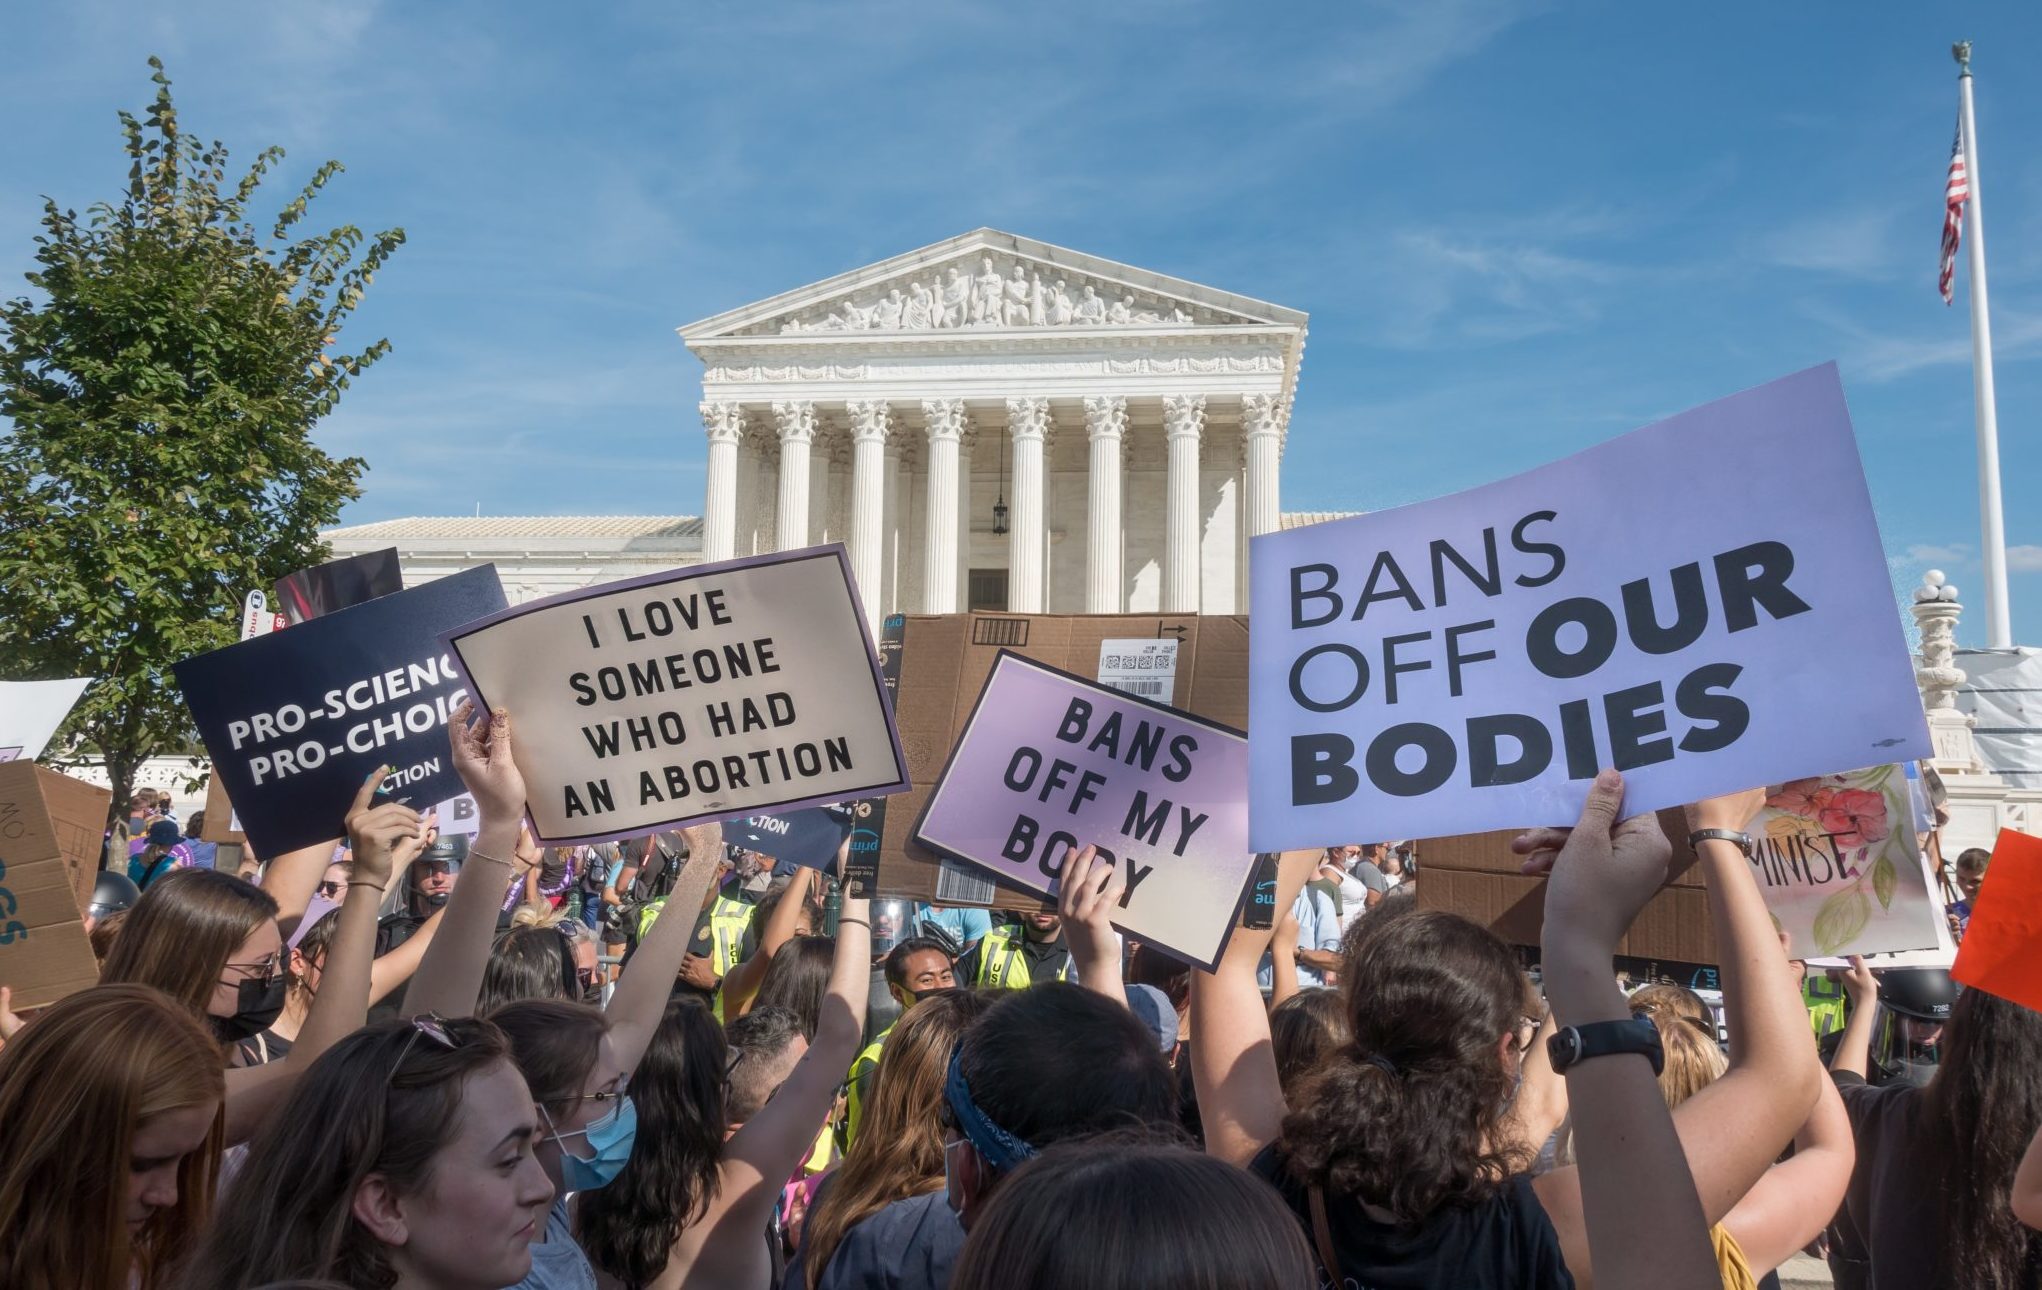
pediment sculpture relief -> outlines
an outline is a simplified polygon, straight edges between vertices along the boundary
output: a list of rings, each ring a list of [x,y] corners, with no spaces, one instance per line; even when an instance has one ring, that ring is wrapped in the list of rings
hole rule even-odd
[[[974,273],[968,265],[953,264],[928,275],[867,290],[780,325],[780,333],[1127,325],[1186,325],[1237,320],[1202,310],[1196,315],[1175,300],[1143,299],[1107,284],[1067,274],[1044,274],[1040,267],[1015,260],[1004,273],[990,256],[982,256]]]

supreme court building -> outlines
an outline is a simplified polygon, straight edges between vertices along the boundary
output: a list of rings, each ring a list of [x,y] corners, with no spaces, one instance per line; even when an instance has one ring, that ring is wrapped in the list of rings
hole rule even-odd
[[[844,542],[870,616],[983,609],[1023,612],[1246,612],[1247,537],[1324,515],[1284,517],[1279,510],[1279,470],[1308,320],[1297,311],[990,229],[981,229],[679,328],[680,338],[704,365],[700,409],[709,462],[702,516],[411,518],[336,529],[327,535],[338,555],[397,545],[410,583],[493,559],[514,600],[694,562]]]

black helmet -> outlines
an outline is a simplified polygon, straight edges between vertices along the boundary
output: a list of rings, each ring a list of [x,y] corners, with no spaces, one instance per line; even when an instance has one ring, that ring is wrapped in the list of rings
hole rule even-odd
[[[1907,969],[1888,969],[1878,972],[1878,999],[1887,1009],[1902,1016],[1935,1023],[1947,1022],[1958,991],[1947,970],[1936,968],[1911,968]]]
[[[422,850],[412,861],[413,865],[432,863],[443,863],[457,869],[469,853],[469,841],[466,836],[457,834],[441,834],[433,843]]]
[[[88,916],[97,920],[128,909],[140,898],[140,888],[123,873],[115,870],[103,870],[98,873],[87,912]]]

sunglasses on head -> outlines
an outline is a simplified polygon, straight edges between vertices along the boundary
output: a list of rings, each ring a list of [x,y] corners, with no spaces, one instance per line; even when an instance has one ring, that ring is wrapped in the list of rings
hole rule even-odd
[[[449,1051],[457,1049],[460,1044],[448,1026],[446,1020],[434,1014],[422,1014],[409,1020],[408,1024],[411,1031],[392,1066],[387,1083],[395,1080],[402,1067],[421,1037],[425,1038]]]

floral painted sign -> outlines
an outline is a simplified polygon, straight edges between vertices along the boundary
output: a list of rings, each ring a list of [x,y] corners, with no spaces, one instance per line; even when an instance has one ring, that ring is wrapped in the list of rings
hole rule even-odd
[[[1776,924],[1789,935],[1797,958],[1924,949],[1936,945],[1935,920],[1939,916],[1922,863],[1904,770],[1896,764],[1790,782],[1773,791],[1751,826],[1754,848],[1750,860]]]

